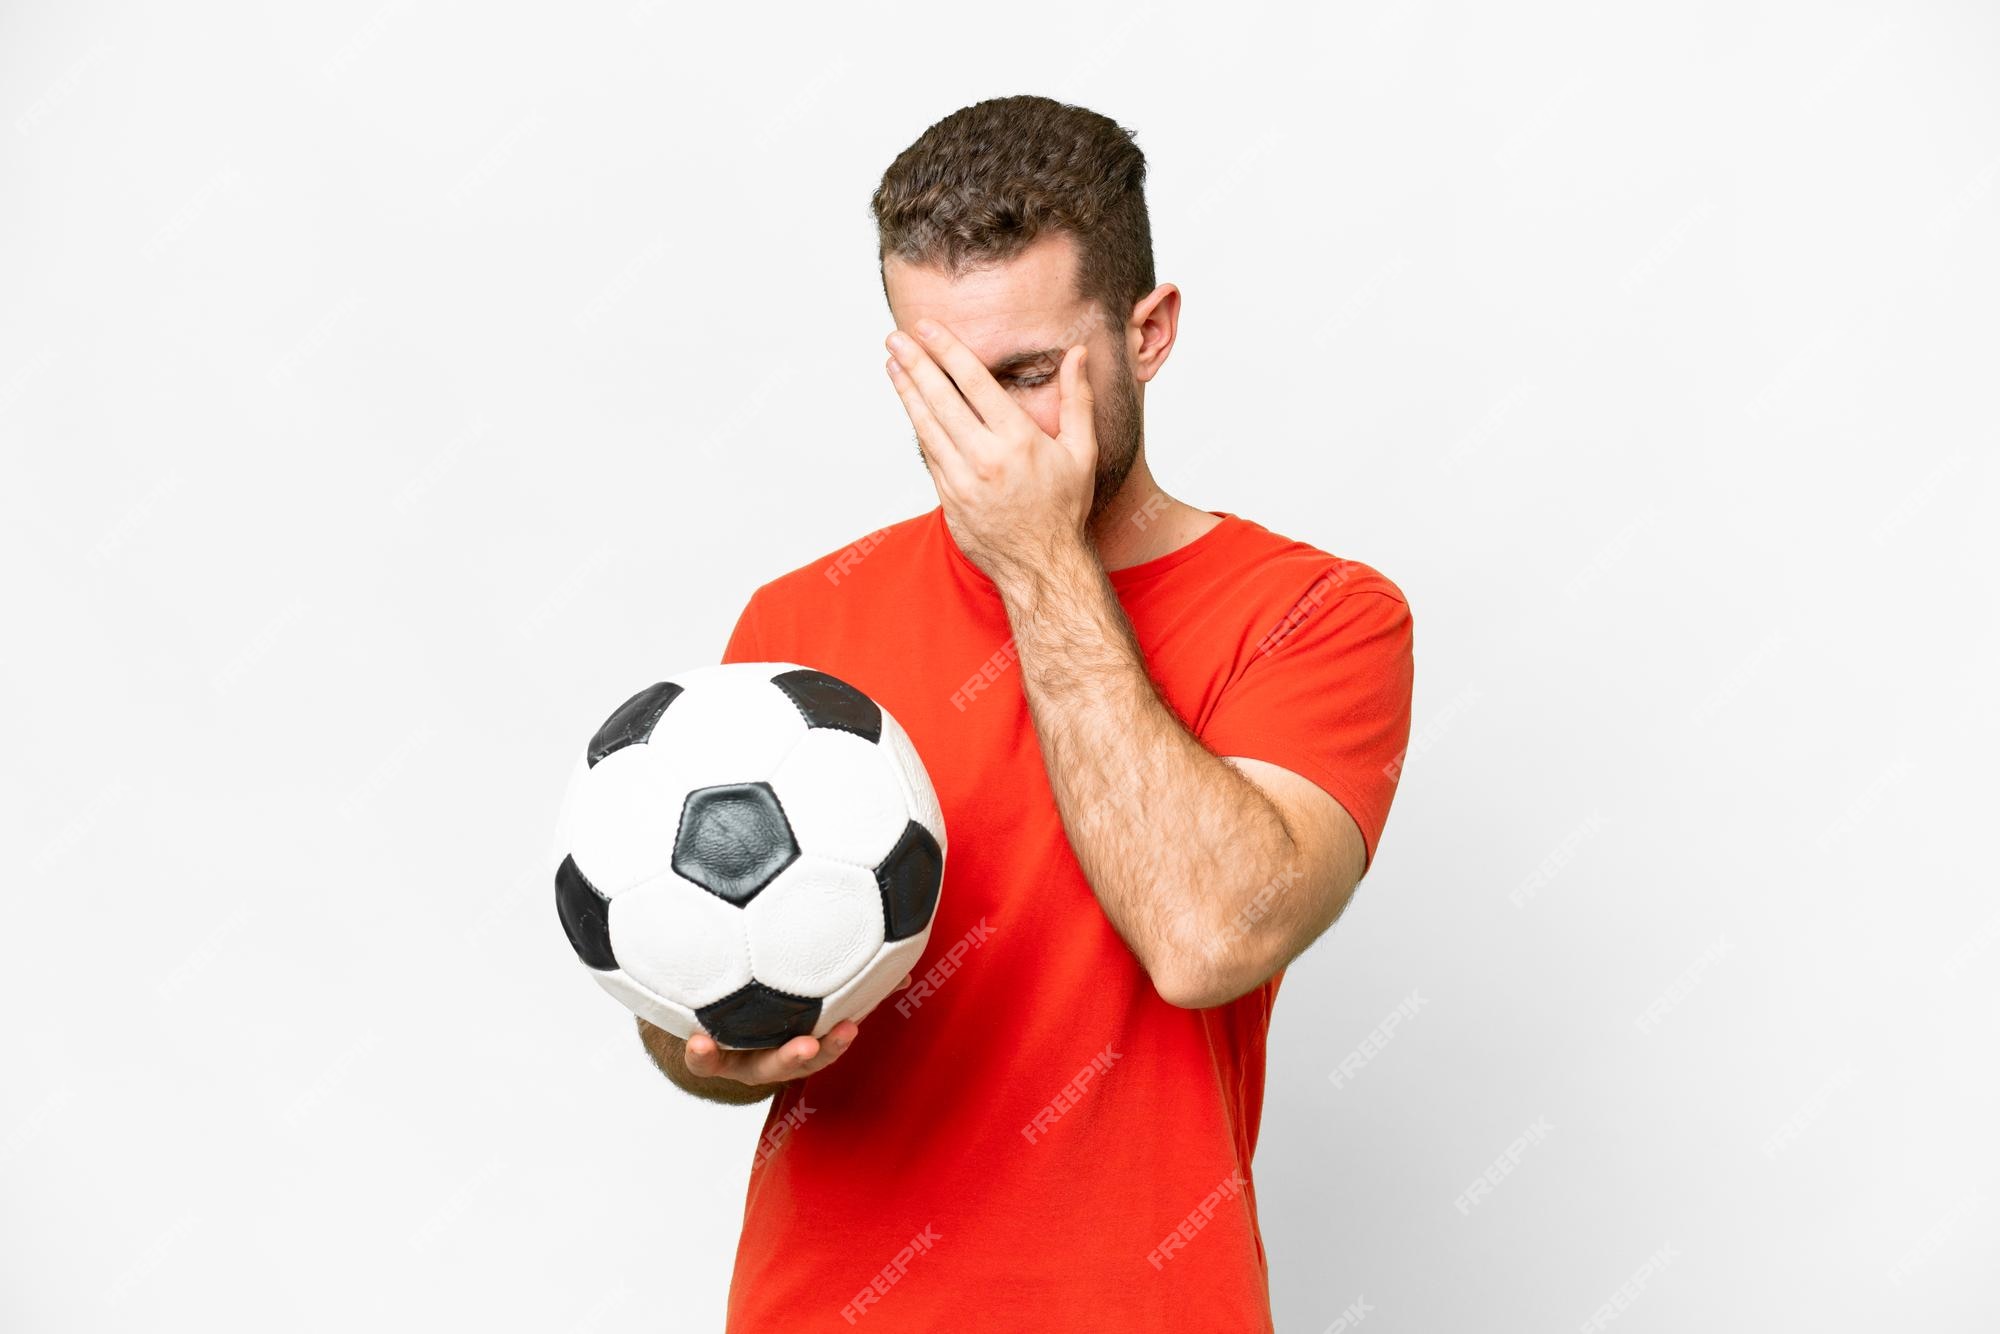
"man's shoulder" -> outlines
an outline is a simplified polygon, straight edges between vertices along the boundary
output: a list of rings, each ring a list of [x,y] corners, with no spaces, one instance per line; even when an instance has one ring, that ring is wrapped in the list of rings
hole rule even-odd
[[[1269,596],[1305,598],[1320,603],[1362,593],[1377,593],[1408,605],[1402,589],[1376,566],[1273,531],[1249,519],[1237,516],[1245,580]]]
[[[766,582],[755,590],[751,599],[768,604],[789,603],[821,597],[830,590],[850,586],[870,575],[883,576],[892,567],[906,566],[925,541],[937,511],[932,509],[867,532]]]

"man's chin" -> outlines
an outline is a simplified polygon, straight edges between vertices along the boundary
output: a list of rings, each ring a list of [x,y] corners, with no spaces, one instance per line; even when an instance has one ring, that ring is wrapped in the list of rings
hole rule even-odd
[[[1106,514],[1113,511],[1130,478],[1131,464],[1128,462],[1114,473],[1108,474],[1101,471],[1096,477],[1088,521],[1094,525]]]
[[[1113,490],[1107,490],[1101,485],[1094,495],[1087,519],[1088,525],[1095,527],[1107,515],[1116,511],[1122,485]]]

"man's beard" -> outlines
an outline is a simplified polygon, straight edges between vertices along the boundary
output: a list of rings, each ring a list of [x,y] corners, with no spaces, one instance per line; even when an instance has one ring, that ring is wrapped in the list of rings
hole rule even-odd
[[[1094,426],[1098,452],[1094,492],[1087,522],[1094,525],[1118,496],[1139,454],[1143,436],[1142,405],[1137,385],[1132,376],[1123,341],[1118,343],[1118,367],[1108,394],[1096,412]]]

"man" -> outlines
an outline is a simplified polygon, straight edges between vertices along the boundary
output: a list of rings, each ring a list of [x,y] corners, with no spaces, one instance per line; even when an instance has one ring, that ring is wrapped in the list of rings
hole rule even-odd
[[[933,778],[951,839],[946,879],[926,956],[908,984],[866,1018],[767,1052],[724,1052],[699,1033],[686,1043],[641,1023],[648,1050],[676,1084],[718,1102],[772,1101],[752,1174],[729,1303],[732,1331],[1269,1331],[1268,1287],[1251,1171],[1261,1109],[1266,1031],[1283,969],[1338,917],[1376,849],[1407,745],[1412,668],[1411,614],[1396,586],[1371,568],[1164,494],[1143,451],[1143,389],[1163,368],[1176,338],[1180,292],[1154,280],[1141,151],[1112,120],[1040,97],[1008,97],[965,108],[931,127],[890,166],[873,198],[892,333],[887,373],[913,425],[941,504],[758,588],[738,622],[724,660],[807,662],[877,698],[909,731]]]

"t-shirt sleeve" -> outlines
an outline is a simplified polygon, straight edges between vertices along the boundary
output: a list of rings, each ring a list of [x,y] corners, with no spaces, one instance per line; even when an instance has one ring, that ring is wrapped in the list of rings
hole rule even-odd
[[[1354,819],[1363,836],[1370,865],[1395,792],[1410,731],[1413,678],[1413,624],[1408,604],[1393,592],[1357,589],[1303,617],[1275,642],[1268,635],[1248,667],[1222,693],[1200,738],[1214,754],[1264,760],[1309,778],[1336,799]]]
[[[772,661],[763,649],[757,595],[753,594],[740,614],[723,652],[721,663]]]

